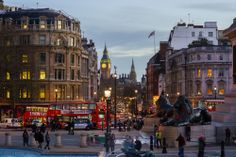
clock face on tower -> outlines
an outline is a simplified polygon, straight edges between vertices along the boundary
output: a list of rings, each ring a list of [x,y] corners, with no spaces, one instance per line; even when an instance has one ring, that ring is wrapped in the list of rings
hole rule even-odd
[[[102,67],[103,69],[107,67],[108,66],[104,63],[103,62]]]
[[[108,64],[108,68],[110,69],[110,64]]]

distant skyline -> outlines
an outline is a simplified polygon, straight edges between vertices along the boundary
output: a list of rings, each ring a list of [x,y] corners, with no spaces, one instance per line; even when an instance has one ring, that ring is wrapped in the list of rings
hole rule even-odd
[[[84,36],[94,41],[98,52],[98,67],[101,59],[105,43],[106,43],[112,63],[112,67],[117,65],[117,73],[120,74],[124,73],[129,74],[133,57],[138,80],[139,81],[142,75],[145,74],[145,69],[148,61],[154,54],[153,38],[148,39],[148,35],[155,30],[156,32],[156,42],[157,50],[159,50],[159,41],[167,41],[171,30],[178,22],[182,21],[199,25],[203,25],[205,21],[216,21],[219,29],[225,29],[231,25],[236,15],[234,13],[236,9],[236,1],[230,0],[207,0],[209,1],[201,0],[196,1],[194,0],[167,0],[163,1],[153,0],[97,0],[4,0],[5,5],[14,6],[25,8],[51,8],[57,10],[61,10],[75,18],[79,19],[81,23],[81,32],[84,32]],[[115,71],[112,68],[112,73]]]

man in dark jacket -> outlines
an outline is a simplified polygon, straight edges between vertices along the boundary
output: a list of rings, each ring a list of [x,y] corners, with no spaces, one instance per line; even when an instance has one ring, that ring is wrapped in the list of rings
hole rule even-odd
[[[177,139],[175,140],[178,141],[178,145],[179,151],[178,153],[179,157],[184,157],[184,150],[185,140],[181,133],[180,133]]]
[[[139,151],[141,150],[142,146],[142,144],[140,140],[136,139],[135,144],[135,149]]]

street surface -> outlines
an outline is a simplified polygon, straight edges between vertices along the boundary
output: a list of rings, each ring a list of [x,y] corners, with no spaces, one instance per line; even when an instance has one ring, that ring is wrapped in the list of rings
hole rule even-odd
[[[52,140],[51,144],[51,148],[53,148],[49,151],[69,152],[77,150],[98,151],[105,151],[103,144],[97,143],[93,143],[91,142],[87,148],[83,148],[83,149],[79,147],[80,143],[80,134],[84,133],[92,135],[96,135],[103,136],[105,131],[99,130],[93,130],[89,131],[81,130],[77,130],[75,131],[75,135],[68,135],[68,132],[64,130],[60,130],[55,132],[50,132],[51,140]],[[116,130],[112,130],[112,133],[114,133],[116,137],[116,139],[115,154],[111,154],[107,156],[113,157],[118,156],[122,156],[121,147],[122,147],[122,143],[124,140],[126,136],[130,136],[134,139],[136,138],[140,139],[143,145],[142,148],[143,151],[149,151],[149,136],[144,133],[140,131],[133,130],[129,132],[119,132]],[[1,129],[0,132],[0,145],[3,146],[5,141],[5,133],[7,132],[11,134],[12,138],[12,145],[22,147],[23,143],[22,136],[23,131],[21,130],[15,130]],[[215,144],[207,144],[205,154],[206,157],[220,157],[221,149],[220,151],[220,146]],[[167,148],[168,153],[164,155],[164,154],[161,153],[162,149],[160,149],[154,148],[154,152],[156,156],[169,157],[176,157],[178,153],[178,149],[176,148]],[[185,147],[185,156],[188,157],[197,157],[198,148],[196,147]],[[231,145],[233,146],[225,146],[225,157],[236,157],[236,151],[235,146]],[[63,147],[59,149],[54,147],[55,139],[55,133],[60,133],[62,136],[62,141]],[[31,133],[31,131],[28,132]]]

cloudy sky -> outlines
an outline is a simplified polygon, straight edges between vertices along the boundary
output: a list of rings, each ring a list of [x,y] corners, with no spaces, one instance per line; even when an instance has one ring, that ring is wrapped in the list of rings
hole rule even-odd
[[[139,81],[141,77],[145,72],[146,65],[148,61],[154,53],[153,38],[148,39],[148,34],[154,30],[156,31],[156,44],[158,50],[159,41],[163,41],[168,40],[169,32],[180,20],[197,24],[202,24],[206,21],[217,21],[218,27],[220,29],[224,29],[228,27],[236,16],[235,12],[236,8],[236,1],[234,0],[185,0],[4,0],[5,4],[12,6],[12,5],[25,8],[36,8],[38,2],[38,7],[41,8],[45,7],[63,11],[70,15],[79,19],[81,23],[81,27],[84,34],[87,37],[94,40],[98,52],[99,62],[106,42],[109,53],[113,65],[116,65],[118,74],[131,72],[130,71],[132,57],[134,61],[138,79]],[[113,68],[111,72],[115,72]]]

